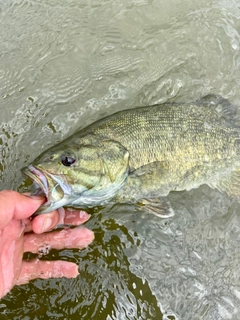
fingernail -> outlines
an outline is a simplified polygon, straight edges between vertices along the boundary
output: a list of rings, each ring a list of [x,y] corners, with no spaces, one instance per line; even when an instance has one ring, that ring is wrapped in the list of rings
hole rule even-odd
[[[42,232],[48,231],[52,224],[52,219],[50,218],[45,218],[42,229]]]
[[[23,192],[23,195],[30,196],[31,196],[31,192]]]
[[[42,200],[47,198],[43,195],[33,195],[30,193],[24,193],[22,194],[32,199],[37,200]]]
[[[63,207],[59,207],[61,208],[58,208],[59,218],[58,224],[64,224],[65,213],[65,209],[64,211]]]
[[[89,215],[86,211],[80,210],[79,215],[80,219],[81,218],[89,217]]]
[[[22,221],[21,228],[21,229],[19,233],[18,238],[20,238],[24,232],[25,228],[25,225]]]

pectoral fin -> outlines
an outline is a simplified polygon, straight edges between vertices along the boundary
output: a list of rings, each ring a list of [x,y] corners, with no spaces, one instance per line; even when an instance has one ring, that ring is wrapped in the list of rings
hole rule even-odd
[[[219,191],[224,192],[231,197],[238,198],[240,199],[240,168],[238,168],[223,176],[219,179],[215,181],[209,183],[209,186],[215,188],[217,188]]]
[[[141,167],[134,171],[130,173],[124,186],[118,193],[115,200],[117,202],[135,202],[140,199],[147,198],[155,198],[161,196],[166,196],[174,188],[169,178],[169,163],[164,161],[159,162],[155,162]]]
[[[161,218],[168,218],[173,216],[174,214],[174,212],[169,201],[164,197],[160,197],[158,198],[146,199],[142,199],[136,204],[140,207],[138,208],[144,208],[145,211],[149,213],[153,214]]]

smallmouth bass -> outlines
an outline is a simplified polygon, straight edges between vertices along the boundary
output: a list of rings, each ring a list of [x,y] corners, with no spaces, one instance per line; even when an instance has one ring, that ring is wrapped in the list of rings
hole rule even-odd
[[[70,206],[84,208],[104,205],[108,203],[131,202],[145,207],[147,211],[162,217],[168,217],[174,214],[169,202],[164,198],[171,191],[189,190],[204,184],[238,198],[240,194],[240,128],[233,119],[236,112],[227,100],[217,96],[209,95],[193,103],[184,104],[178,103],[168,103],[147,107],[142,107],[121,111],[95,122],[45,152],[23,171],[27,175],[32,179],[39,190],[45,194],[47,201],[35,214],[46,213],[63,206]]]

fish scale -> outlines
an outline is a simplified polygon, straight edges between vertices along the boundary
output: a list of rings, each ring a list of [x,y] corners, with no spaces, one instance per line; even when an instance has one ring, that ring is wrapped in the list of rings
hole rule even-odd
[[[227,127],[227,122],[222,129],[222,120],[215,121],[210,130],[204,126],[204,122],[200,119],[196,118],[194,112],[191,115],[191,105],[187,106],[165,105],[164,107],[158,106],[154,107],[140,108],[127,111],[123,116],[117,114],[107,119],[108,125],[104,123],[90,129],[94,133],[103,137],[105,136],[118,141],[129,151],[131,156],[130,165],[134,170],[148,163],[149,155],[153,156],[150,161],[162,161],[171,153],[173,159],[177,160],[182,149],[182,157],[192,154],[196,157],[211,153],[213,159],[220,152],[223,158],[230,149],[234,147],[235,137],[239,135],[239,130]],[[204,113],[208,116],[209,110],[204,106],[201,115],[203,119]],[[185,111],[188,116],[183,117]],[[195,105],[193,109],[195,112]],[[198,117],[200,113],[198,110]]]
[[[167,200],[163,198],[171,191],[189,190],[202,184],[206,184],[239,199],[240,172],[239,149],[240,129],[234,121],[235,113],[234,109],[228,101],[218,96],[210,95],[194,103],[184,104],[169,103],[148,107],[142,107],[121,111],[100,120],[79,131],[61,143],[45,152],[24,172],[36,181],[35,174],[38,174],[38,184],[49,201],[40,208],[39,213],[48,212],[62,205],[80,207],[84,208],[99,205],[104,205],[109,202],[133,202],[143,206],[149,212],[162,216],[170,216],[173,212]],[[54,194],[51,193],[51,188],[40,182],[42,174],[42,181],[48,180],[51,187],[55,185]],[[56,190],[60,190],[61,196],[56,194]]]

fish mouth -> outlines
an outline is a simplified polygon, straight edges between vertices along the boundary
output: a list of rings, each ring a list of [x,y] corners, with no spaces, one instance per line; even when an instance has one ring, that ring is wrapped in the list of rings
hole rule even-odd
[[[33,182],[36,189],[33,193],[32,195],[45,195],[46,198],[49,199],[49,189],[47,180],[45,175],[38,169],[32,166],[29,166],[23,170],[23,173],[29,177]]]
[[[42,169],[30,165],[27,168],[23,169],[23,173],[29,177],[33,181],[33,185],[35,190],[33,191],[32,195],[44,195],[48,200],[36,211],[34,215],[40,214],[42,213],[46,213],[59,208],[67,204],[72,191],[72,189],[66,180],[65,176],[60,174],[58,175],[50,173]]]

